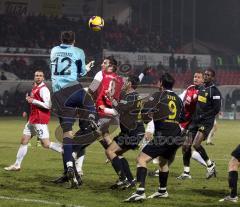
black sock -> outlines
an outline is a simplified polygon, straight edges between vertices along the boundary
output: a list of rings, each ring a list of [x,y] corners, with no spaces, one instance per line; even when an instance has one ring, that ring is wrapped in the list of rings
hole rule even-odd
[[[190,149],[186,151],[185,151],[183,155],[183,162],[184,166],[190,166],[191,153],[191,149]]]
[[[125,180],[126,176],[125,176],[123,168],[122,163],[118,156],[117,156],[115,157],[114,157],[112,161],[112,165],[114,169],[119,177],[120,180]]]
[[[64,173],[66,176],[67,172],[67,168],[66,163],[65,164],[63,153],[62,155],[63,165],[64,169]]]
[[[201,144],[200,146],[196,147],[195,148],[195,149],[201,156],[206,163],[209,159],[208,155],[207,155],[206,151],[202,146]]]
[[[129,182],[132,182],[133,180],[134,179],[130,169],[128,161],[123,157],[124,158],[119,159],[121,160],[124,172]]]
[[[144,189],[139,191],[142,191],[144,192],[145,186],[145,181],[147,174],[147,168],[143,167],[138,167],[137,170],[137,178],[138,188],[142,188]]]
[[[73,144],[73,140],[70,138],[67,137],[63,138],[63,148],[64,154],[63,152],[64,162],[66,163],[70,161],[72,161]]]
[[[160,193],[166,192],[167,183],[169,172],[170,171],[166,172],[161,172],[160,170],[159,175],[159,187],[160,185],[159,190]]]
[[[230,171],[229,174],[228,179],[229,185],[229,189],[230,187],[231,191],[230,195],[232,198],[237,196],[237,186],[238,176],[238,172],[236,171]]]

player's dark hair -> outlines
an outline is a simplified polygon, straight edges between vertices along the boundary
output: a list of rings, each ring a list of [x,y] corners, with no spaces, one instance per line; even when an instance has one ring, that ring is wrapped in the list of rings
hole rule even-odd
[[[173,88],[175,81],[173,77],[168,73],[164,73],[160,78],[160,82],[161,82],[164,89],[168,89],[171,90]]]
[[[115,56],[109,56],[105,58],[105,59],[109,60],[110,64],[116,66],[117,66],[117,62],[115,58],[113,57]]]
[[[110,60],[109,61],[112,66],[113,66],[114,70],[114,73],[117,69],[117,64],[118,64],[115,58],[113,57],[115,56],[109,56],[104,59]]]
[[[140,82],[139,78],[137,76],[131,75],[128,77],[128,81],[131,82],[133,90],[134,89],[135,90],[138,86]]]
[[[208,71],[211,72],[213,78],[214,76],[215,78],[216,72],[211,68],[209,68],[204,71]]]
[[[62,32],[61,33],[61,39],[62,43],[67,44],[72,44],[75,40],[75,32],[71,31],[64,31]]]
[[[34,73],[39,72],[43,73],[43,77],[44,75],[44,74],[43,70],[39,69],[35,69],[37,70],[33,73],[36,74]]]

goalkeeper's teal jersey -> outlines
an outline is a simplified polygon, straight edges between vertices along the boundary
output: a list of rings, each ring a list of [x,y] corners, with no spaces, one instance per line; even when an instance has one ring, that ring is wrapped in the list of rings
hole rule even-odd
[[[51,76],[53,92],[59,91],[62,88],[66,87],[67,85],[77,81],[79,77],[79,76],[83,76],[87,73],[86,69],[85,60],[85,55],[83,50],[72,45],[60,44],[62,45],[54,47],[51,51],[50,59],[51,71]]]

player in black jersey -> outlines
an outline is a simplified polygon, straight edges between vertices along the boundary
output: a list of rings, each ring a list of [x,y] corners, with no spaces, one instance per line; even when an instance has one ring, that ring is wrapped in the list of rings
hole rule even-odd
[[[144,128],[144,124],[141,117],[142,101],[140,96],[135,90],[139,83],[139,78],[134,76],[130,76],[127,80],[125,89],[125,93],[118,104],[115,106],[117,110],[120,115],[120,131],[119,135],[115,137],[110,145],[106,150],[106,154],[116,172],[119,176],[119,180],[111,187],[112,189],[121,187],[122,189],[130,187],[135,186],[133,176],[130,170],[128,161],[121,155],[131,149],[137,148],[141,140],[143,139],[145,130]]]
[[[183,105],[181,100],[177,94],[172,91],[174,83],[173,77],[170,74],[166,73],[161,76],[160,83],[160,91],[153,94],[149,99],[144,105],[143,114],[150,114],[153,119],[155,130],[153,140],[148,143],[143,149],[139,155],[137,159],[137,191],[124,201],[129,202],[139,201],[146,199],[145,190],[145,181],[147,174],[147,163],[154,158],[159,157],[159,167],[160,171],[159,176],[159,182],[160,186],[157,192],[147,198],[157,198],[169,197],[166,189],[169,171],[169,165],[173,162],[177,150],[182,144],[184,140],[181,134],[181,130],[179,126],[179,123],[182,118],[183,112]]]
[[[189,138],[189,142],[194,148],[201,156],[207,165],[207,171],[206,178],[208,179],[216,175],[215,163],[210,160],[205,150],[201,144],[206,138],[207,140],[208,135],[213,127],[215,118],[219,112],[221,107],[221,93],[213,83],[215,76],[215,71],[211,69],[207,69],[204,73],[204,85],[199,88],[198,97],[196,108],[191,125],[189,127],[189,131],[190,135]]]

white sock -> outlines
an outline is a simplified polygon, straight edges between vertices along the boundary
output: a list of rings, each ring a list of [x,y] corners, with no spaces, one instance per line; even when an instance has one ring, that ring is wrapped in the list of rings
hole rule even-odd
[[[152,160],[153,164],[159,164],[159,157],[155,158]]]
[[[192,159],[193,159],[201,164],[201,165],[206,166],[208,165],[206,163],[198,152],[194,150],[193,152],[192,150],[192,156],[191,154]]]
[[[82,172],[83,160],[84,162],[85,155],[82,155],[82,156],[78,158],[75,162],[76,167],[77,171],[78,172]]]
[[[188,167],[184,166],[184,172],[189,173],[190,173],[190,167]]]
[[[15,165],[19,167],[20,167],[23,159],[27,153],[28,148],[28,144],[25,145],[21,144],[19,148],[17,153]]]
[[[207,143],[211,143],[212,141],[212,140],[214,133],[214,127],[213,127],[209,134],[207,138]]]
[[[49,148],[57,152],[62,153],[63,153],[62,145],[60,143],[50,142]]]
[[[66,163],[67,167],[73,167],[73,162],[71,161],[69,161]]]
[[[208,159],[206,163],[207,165],[208,166],[212,165],[212,161],[209,159],[209,161]]]

